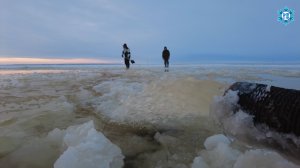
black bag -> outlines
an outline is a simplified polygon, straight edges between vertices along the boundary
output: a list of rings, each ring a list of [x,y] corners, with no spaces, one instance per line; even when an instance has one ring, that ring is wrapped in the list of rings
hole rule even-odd
[[[131,60],[131,63],[134,64],[136,62],[133,60]]]

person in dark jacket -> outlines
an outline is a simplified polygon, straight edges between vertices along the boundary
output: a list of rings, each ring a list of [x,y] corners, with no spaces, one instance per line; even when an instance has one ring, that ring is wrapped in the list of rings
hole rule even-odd
[[[131,55],[130,50],[127,45],[126,43],[123,44],[123,48],[122,57],[124,58],[124,62],[125,64],[127,69],[129,69],[130,65],[130,59]]]
[[[163,52],[162,53],[162,57],[164,61],[165,68],[167,69],[169,67],[169,63],[170,53],[166,46],[165,45]]]

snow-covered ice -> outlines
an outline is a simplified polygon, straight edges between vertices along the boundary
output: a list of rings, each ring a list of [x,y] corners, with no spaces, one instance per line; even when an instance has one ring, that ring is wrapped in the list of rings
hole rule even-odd
[[[103,167],[123,167],[183,167],[243,167],[294,167],[300,164],[299,151],[300,139],[292,135],[281,134],[268,129],[267,127],[254,125],[253,117],[240,110],[233,114],[232,108],[238,100],[235,92],[230,92],[223,97],[224,92],[232,82],[240,81],[261,83],[300,90],[300,75],[299,66],[286,66],[270,65],[266,66],[244,65],[215,65],[171,66],[169,72],[164,72],[163,66],[140,66],[136,65],[126,71],[123,66],[103,66],[93,65],[77,66],[51,66],[43,65],[31,67],[0,67],[0,167],[18,168],[23,167],[37,168],[44,167]]]

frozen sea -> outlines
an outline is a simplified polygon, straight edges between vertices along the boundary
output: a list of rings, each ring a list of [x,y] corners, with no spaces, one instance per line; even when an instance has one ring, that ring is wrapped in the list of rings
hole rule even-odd
[[[224,91],[234,82],[239,81],[256,82],[281,87],[300,90],[300,65],[244,64],[204,64],[200,65],[178,65],[170,67],[169,72],[164,72],[163,66],[153,65],[133,65],[130,70],[125,70],[123,65],[0,65],[0,168],[104,168],[108,167],[115,168],[121,167],[130,168],[190,168],[230,168],[275,167],[279,168],[300,167],[300,138],[293,135],[280,134],[273,131],[263,131],[255,127],[251,116],[241,111],[234,114],[227,108],[230,103],[235,103],[237,98],[233,93],[223,98]]]

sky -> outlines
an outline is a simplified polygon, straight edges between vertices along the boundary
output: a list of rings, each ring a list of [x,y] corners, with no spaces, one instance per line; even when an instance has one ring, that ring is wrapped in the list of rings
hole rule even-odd
[[[300,0],[191,0],[187,1],[177,0],[74,0],[0,0],[0,64],[10,63],[46,63],[123,63],[121,56],[123,42],[127,44],[136,63],[145,64],[157,64],[162,63],[161,54],[164,46],[167,46],[171,54],[170,63],[182,64],[180,63],[231,62],[300,62]],[[287,6],[295,11],[295,21],[286,26],[277,21],[277,11]]]

